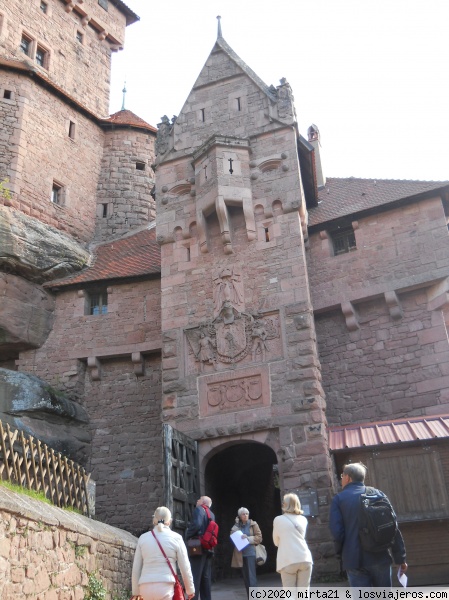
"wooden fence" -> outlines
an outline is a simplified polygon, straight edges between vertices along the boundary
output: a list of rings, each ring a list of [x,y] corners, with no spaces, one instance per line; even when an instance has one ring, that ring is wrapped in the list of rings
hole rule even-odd
[[[0,480],[7,480],[12,483],[33,490],[43,492],[50,501],[59,507],[72,507],[77,509],[85,515],[91,516],[92,510],[88,495],[88,487],[90,476],[81,466],[49,447],[45,444],[20,430],[12,430],[8,424],[4,425],[0,419]]]

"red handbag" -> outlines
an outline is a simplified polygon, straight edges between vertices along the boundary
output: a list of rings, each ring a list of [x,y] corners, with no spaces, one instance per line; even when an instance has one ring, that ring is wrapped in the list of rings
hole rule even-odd
[[[185,592],[179,579],[174,571],[172,566],[153,530],[151,535],[153,535],[161,551],[164,556],[173,575],[175,579],[173,598],[173,600],[185,600]]]

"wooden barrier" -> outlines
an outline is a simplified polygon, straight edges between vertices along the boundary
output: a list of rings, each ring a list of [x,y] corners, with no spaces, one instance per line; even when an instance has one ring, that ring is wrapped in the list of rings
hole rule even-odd
[[[91,516],[92,511],[88,499],[88,483],[91,477],[82,467],[45,444],[20,430],[11,430],[9,424],[4,425],[0,419],[0,480],[7,480],[11,483],[33,490],[43,492],[52,503],[59,507],[72,507],[77,509],[84,515]]]

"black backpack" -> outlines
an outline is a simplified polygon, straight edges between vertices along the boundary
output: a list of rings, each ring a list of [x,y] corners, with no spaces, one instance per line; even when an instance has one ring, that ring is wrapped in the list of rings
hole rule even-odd
[[[366,487],[365,493],[361,494],[359,512],[359,538],[363,550],[370,552],[381,552],[391,547],[398,527],[395,513],[387,497],[374,488],[370,487]]]

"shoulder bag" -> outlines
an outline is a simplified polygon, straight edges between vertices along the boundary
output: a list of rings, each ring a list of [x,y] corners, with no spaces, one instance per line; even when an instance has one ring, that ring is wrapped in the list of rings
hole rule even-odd
[[[173,598],[173,600],[185,600],[185,592],[179,579],[174,571],[169,559],[167,557],[158,539],[153,530],[151,535],[153,535],[158,545],[167,562],[170,569],[175,579]]]
[[[256,566],[260,566],[264,565],[267,559],[267,552],[265,547],[262,543],[258,543],[260,544],[255,545],[256,560]],[[251,527],[253,531],[253,536],[254,534],[254,527],[252,524]]]

